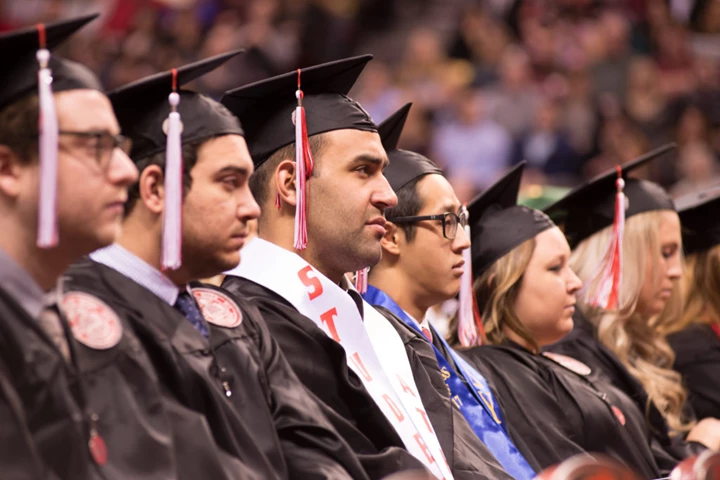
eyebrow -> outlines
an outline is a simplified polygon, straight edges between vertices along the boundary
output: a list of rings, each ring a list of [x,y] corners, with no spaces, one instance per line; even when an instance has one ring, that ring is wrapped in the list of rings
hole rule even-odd
[[[221,175],[231,173],[235,173],[241,175],[247,176],[250,174],[249,169],[243,167],[231,166],[226,166],[217,172],[217,175]]]
[[[384,170],[389,164],[389,160],[383,158],[368,154],[362,154],[357,156],[351,161],[351,165],[354,165],[362,163],[370,163],[374,165],[382,167]]]

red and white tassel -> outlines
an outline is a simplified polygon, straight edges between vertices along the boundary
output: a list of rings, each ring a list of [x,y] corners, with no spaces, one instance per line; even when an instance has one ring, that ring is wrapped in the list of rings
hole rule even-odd
[[[366,266],[366,268],[356,271],[355,278],[355,288],[361,295],[367,293],[368,283],[368,279],[370,268]]]
[[[304,95],[301,89],[301,70],[298,68],[298,88],[296,92],[296,96],[298,103],[295,112],[294,118],[295,124],[296,166],[296,208],[294,228],[294,249],[301,251],[307,247],[308,238],[307,231],[307,196],[306,183],[314,168],[314,163],[308,137],[305,112],[302,102]]]
[[[40,67],[38,73],[39,123],[39,188],[38,227],[37,244],[38,248],[50,248],[56,246],[58,242],[57,223],[57,182],[58,160],[58,141],[59,129],[52,88],[52,73],[49,67],[50,53],[46,46],[44,25],[38,25],[39,42],[40,48],[37,52],[37,58]]]
[[[459,295],[458,316],[458,337],[460,342],[463,347],[470,347],[482,344],[482,335],[478,334],[478,329],[483,333],[483,328],[478,315],[475,298],[473,291],[473,281],[472,266],[471,249],[468,248],[463,251],[464,265],[463,275],[462,273]],[[464,226],[465,232],[468,238],[470,238],[470,226]]]
[[[165,191],[165,199],[162,248],[162,268],[166,270],[174,270],[180,267],[182,258],[182,216],[183,182],[182,143],[181,137],[182,125],[180,114],[177,110],[180,100],[180,96],[176,91],[177,73],[173,69],[173,90],[168,99],[171,111],[167,119],[166,136],[167,134],[165,177],[164,185]]]
[[[615,184],[617,189],[612,236],[610,242],[599,269],[599,281],[589,283],[596,285],[594,293],[589,302],[592,306],[596,306],[608,310],[616,309],[620,303],[620,291],[622,279],[622,270],[623,264],[622,248],[625,220],[626,199],[623,191],[625,183],[622,177],[622,169],[617,166],[618,177]]]

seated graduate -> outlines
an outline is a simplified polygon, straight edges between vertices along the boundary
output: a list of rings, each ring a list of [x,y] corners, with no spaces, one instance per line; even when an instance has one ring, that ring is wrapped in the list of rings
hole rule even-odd
[[[427,467],[437,478],[453,478],[418,392],[401,339],[387,321],[358,295],[344,275],[376,263],[381,256],[381,239],[385,233],[383,211],[396,204],[396,197],[382,173],[388,162],[376,126],[360,106],[346,95],[372,56],[366,55],[313,66],[226,92],[221,101],[240,119],[246,129],[249,149],[257,170],[250,185],[263,210],[258,223],[258,236],[243,249],[243,262],[226,276],[221,286],[235,296],[246,298],[259,308],[271,332],[301,381],[316,395],[330,421],[360,457],[370,478],[380,478],[408,468]]]
[[[470,262],[465,265],[464,253],[470,245],[466,230],[468,214],[439,168],[429,158],[413,152],[396,148],[410,107],[409,103],[393,114],[377,127],[390,162],[384,173],[398,198],[398,205],[386,211],[386,232],[382,242],[383,253],[381,261],[370,270],[367,291],[362,296],[387,318],[403,339],[419,391],[456,478],[469,478],[471,473],[484,474],[478,467],[494,456],[513,478],[533,478],[540,464],[530,466],[509,437],[493,392],[479,372],[459,358],[427,319],[427,311],[433,306],[456,296]]]
[[[125,146],[118,122],[97,78],[83,65],[49,55],[59,44],[98,15],[91,15],[10,32],[0,37],[0,62],[4,68],[0,80],[0,289],[0,469],[3,479],[177,478],[170,432],[153,375],[134,375],[126,369],[149,361],[142,351],[116,358],[117,365],[90,365],[86,355],[92,354],[83,342],[95,343],[102,334],[112,331],[111,342],[128,342],[116,323],[108,330],[97,331],[89,326],[98,321],[114,322],[101,311],[85,311],[86,322],[77,324],[60,313],[67,310],[61,278],[63,271],[73,262],[92,251],[114,242],[120,230],[123,203],[129,186],[137,179],[137,170],[121,147]]]
[[[570,441],[584,451],[609,455],[641,473],[644,478],[657,478],[662,474],[655,461],[643,415],[630,398],[595,374],[584,364],[558,354],[541,354],[541,349],[559,340],[572,330],[576,297],[582,284],[569,265],[570,249],[562,233],[543,212],[516,204],[524,166],[522,162],[468,205],[472,243],[472,261],[475,297],[487,339],[486,344],[463,351],[463,355],[486,371],[512,427],[517,429],[546,464],[555,463],[555,455],[574,455]]]
[[[665,334],[675,354],[673,368],[682,375],[683,383],[688,390],[688,401],[692,406],[698,419],[710,417],[720,418],[720,321],[720,215],[720,187],[701,192],[688,194],[676,201],[681,224],[683,247],[686,262],[683,275],[684,307],[682,317],[668,320],[668,324],[659,326]]]
[[[574,331],[549,349],[573,357],[606,375],[614,385],[635,401],[661,445],[677,460],[708,447],[717,449],[720,431],[715,419],[702,420],[695,428],[692,409],[686,402],[686,393],[679,374],[672,370],[673,352],[657,326],[666,322],[661,319],[680,315],[682,306],[680,287],[682,244],[679,219],[672,200],[660,186],[648,181],[628,177],[629,173],[672,148],[665,146],[604,174],[576,188],[544,211],[560,220],[572,251],[570,265],[584,283],[574,320]]]
[[[239,305],[211,288],[191,289],[189,283],[236,266],[249,222],[261,213],[247,185],[253,169],[240,123],[226,108],[206,96],[180,88],[239,53],[231,52],[142,79],[109,94],[121,125],[133,141],[131,157],[141,169],[139,181],[129,192],[123,233],[116,244],[92,254],[91,259],[73,266],[67,274],[69,287],[104,302],[136,331],[139,342],[150,354],[166,395],[174,401],[173,423],[180,474],[188,478],[288,479],[293,478],[367,478],[353,452],[338,436],[278,350],[254,309]]]

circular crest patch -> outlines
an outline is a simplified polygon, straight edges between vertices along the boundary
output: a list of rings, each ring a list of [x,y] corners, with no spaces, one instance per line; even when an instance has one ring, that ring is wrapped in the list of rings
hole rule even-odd
[[[94,296],[80,292],[69,292],[64,295],[62,301],[62,309],[68,320],[74,337],[83,344],[94,349],[103,350],[111,348],[118,344],[122,337],[123,328],[120,320],[116,313],[106,304]]]
[[[579,375],[585,376],[589,375],[592,371],[590,367],[583,363],[571,357],[564,355],[551,352],[544,352],[543,354],[547,357],[569,370]]]
[[[192,289],[193,295],[197,301],[205,319],[209,322],[215,325],[227,328],[234,328],[241,324],[242,320],[242,314],[236,303],[229,297],[221,292],[213,289],[201,287]]]

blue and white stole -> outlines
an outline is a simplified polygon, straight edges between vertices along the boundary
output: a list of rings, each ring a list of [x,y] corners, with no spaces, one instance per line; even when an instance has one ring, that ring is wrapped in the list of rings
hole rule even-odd
[[[451,400],[464,416],[479,439],[486,445],[506,471],[516,479],[534,479],[535,472],[515,446],[505,430],[501,411],[485,378],[465,360],[453,350],[441,336],[430,326],[432,332],[450,354],[458,369],[457,373],[442,353],[433,343],[429,342],[435,353],[442,375],[451,395]],[[413,319],[391,298],[381,290],[369,285],[364,298],[369,304],[386,308],[425,338],[417,322]]]

